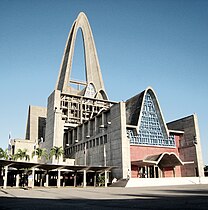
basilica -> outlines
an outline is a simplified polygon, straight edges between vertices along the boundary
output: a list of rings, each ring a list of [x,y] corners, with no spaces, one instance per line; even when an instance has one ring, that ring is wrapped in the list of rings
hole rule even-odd
[[[64,148],[64,153],[61,164],[66,165],[82,166],[79,170],[86,170],[86,174],[89,168],[97,167],[104,170],[108,168],[108,180],[110,183],[114,177],[117,180],[137,180],[169,178],[178,177],[204,177],[199,128],[196,113],[171,122],[166,123],[156,93],[152,87],[148,87],[133,97],[121,102],[117,102],[109,100],[103,81],[91,27],[85,14],[81,12],[72,25],[66,44],[55,88],[48,98],[47,107],[29,106],[26,134],[26,139],[18,142],[23,147],[31,142],[31,145],[37,144],[38,147],[45,148],[49,151],[54,146]],[[76,37],[78,29],[81,29],[83,37],[85,55],[86,81],[72,80],[71,77],[72,63]],[[17,141],[13,141],[13,154],[18,147]],[[47,164],[57,164],[56,159],[50,159]]]

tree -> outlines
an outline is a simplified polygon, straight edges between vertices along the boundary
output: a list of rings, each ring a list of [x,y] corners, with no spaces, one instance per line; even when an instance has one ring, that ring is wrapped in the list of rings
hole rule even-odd
[[[14,159],[16,160],[20,159],[21,161],[23,159],[27,161],[28,160],[30,160],[30,156],[26,153],[28,152],[27,149],[23,149],[22,151],[22,149],[18,149],[17,153],[14,155]]]
[[[51,159],[54,155],[56,160],[57,159],[59,163],[59,159],[64,153],[64,152],[61,145],[61,147],[53,146],[55,147],[51,148],[50,153],[50,157]]]
[[[32,156],[33,158],[36,154],[39,160],[40,159],[43,157],[45,157],[47,161],[48,157],[48,155],[46,149],[44,148],[37,148],[32,152]]]
[[[9,157],[10,160],[16,160],[16,158],[15,154],[11,155]]]
[[[9,149],[2,150],[4,149],[0,148],[0,159],[3,159],[8,160],[9,159],[8,150]]]
[[[101,175],[100,176],[99,174],[98,179],[99,186],[104,186],[105,184],[105,176]]]

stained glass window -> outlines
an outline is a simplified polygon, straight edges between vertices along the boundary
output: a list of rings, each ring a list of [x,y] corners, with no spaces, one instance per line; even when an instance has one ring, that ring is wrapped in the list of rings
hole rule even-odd
[[[155,107],[154,103],[150,94],[148,92],[145,96],[145,99],[143,109],[141,113],[142,115],[138,133],[139,134],[135,135],[136,130],[134,133],[133,130],[127,130],[127,134],[130,140],[130,143],[133,144],[154,145],[161,146],[169,146],[173,147],[175,146],[174,135],[170,135],[167,139],[165,136],[161,127],[160,121],[157,113]]]
[[[93,98],[94,97],[96,92],[94,87],[93,84],[89,84],[86,89],[86,91],[85,96],[88,97]]]

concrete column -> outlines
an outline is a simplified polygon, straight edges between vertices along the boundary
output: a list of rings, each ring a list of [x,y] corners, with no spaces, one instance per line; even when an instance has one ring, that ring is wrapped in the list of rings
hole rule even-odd
[[[8,166],[5,166],[4,169],[5,170],[4,173],[5,174],[4,177],[4,183],[3,188],[6,189],[7,185],[7,180],[8,170]]]
[[[150,168],[151,167],[147,166],[147,178],[150,178]]]
[[[77,171],[75,171],[74,178],[74,187],[78,186],[77,185],[77,179],[76,181],[77,177]]]
[[[107,174],[107,170],[105,170],[105,187],[107,187],[107,181],[108,183]]]
[[[62,171],[58,170],[57,182],[57,186],[59,189],[60,185],[60,177],[61,173],[60,172]]]
[[[86,167],[87,161],[87,150],[86,141],[84,144],[84,164]]]
[[[63,187],[65,187],[65,175],[63,175]]]
[[[83,187],[86,187],[86,170],[84,170],[83,173]]]
[[[162,178],[163,177],[163,173],[162,169],[158,167],[159,173],[159,178]]]
[[[156,170],[155,172],[156,168],[155,170],[155,165],[153,165],[153,178],[156,178]]]
[[[48,187],[49,183],[49,176],[50,175],[46,174],[46,178],[45,187]]]
[[[35,176],[35,168],[32,168],[32,182],[31,187],[34,188]]]
[[[173,177],[175,177],[175,167],[173,167]]]
[[[162,177],[164,178],[165,177],[165,173],[164,168],[160,169],[162,170]]]
[[[104,142],[103,143],[104,143],[103,147],[104,157],[104,166],[106,166],[106,146]],[[104,141],[104,139],[102,140]]]
[[[19,183],[20,177],[18,173],[16,176],[16,187],[19,187]]]
[[[43,180],[43,176],[41,172],[40,177],[40,187],[42,187]]]
[[[199,177],[204,177],[204,169],[203,169],[204,167],[202,155],[201,148],[201,144],[200,135],[198,121],[197,116],[198,115],[194,114],[194,120],[193,118],[194,122],[195,131],[196,135],[195,138],[196,144],[193,145],[195,145],[196,157],[196,162],[198,170],[199,179],[201,178]]]
[[[95,117],[95,134],[99,133],[98,132],[99,126],[96,124],[98,124],[97,121],[97,117]]]
[[[96,187],[96,182],[97,172],[95,172],[94,179],[94,187]]]
[[[149,167],[145,166],[145,178],[148,178],[148,168]]]

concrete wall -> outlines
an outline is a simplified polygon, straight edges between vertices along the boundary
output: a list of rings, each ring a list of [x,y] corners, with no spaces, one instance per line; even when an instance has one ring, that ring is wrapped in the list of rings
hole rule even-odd
[[[121,127],[121,137],[122,155],[122,171],[123,173],[122,178],[130,178],[131,174],[130,173],[131,169],[130,156],[130,143],[128,138],[127,138],[126,121],[126,110],[125,103],[121,102],[120,105]]]
[[[32,152],[33,152],[35,147],[33,146],[37,145],[37,142],[35,140],[31,140],[17,139],[13,139],[11,142],[11,146],[12,148],[11,153],[16,154],[20,148],[22,150],[26,149],[27,151],[27,153],[30,157],[30,162],[36,162],[36,159],[34,158],[32,158]],[[18,159],[18,161],[24,161],[26,160],[22,160]],[[14,147],[14,151],[13,149]]]
[[[109,152],[111,161],[110,161],[112,166],[116,166],[117,168],[112,170],[112,176],[117,178],[118,179],[123,178],[127,178],[128,174],[128,170],[130,170],[130,148],[129,141],[126,134],[126,118],[125,107],[125,103],[121,102],[120,103],[113,106],[112,106],[110,110],[111,114],[111,120],[110,141],[110,150]]]
[[[190,164],[186,165],[182,168],[182,176],[194,176],[198,175],[200,176],[204,176],[203,165],[200,136],[199,131],[198,122],[196,114],[190,116],[168,123],[167,125],[169,129],[177,130],[181,130],[184,131],[184,139],[183,137],[180,143],[180,151],[179,149],[180,154],[180,158],[184,161],[194,161],[194,164]]]
[[[130,150],[129,141],[126,134],[126,124],[125,103],[121,102],[121,103],[113,105],[109,110],[103,112],[87,122],[81,124],[72,131],[72,134],[68,134],[68,138],[73,138],[71,139],[65,140],[70,143],[69,147],[66,147],[66,154],[71,158],[75,158],[75,164],[82,165],[87,165],[116,166],[117,168],[112,170],[112,176],[118,179],[123,178],[127,178],[128,172],[130,169]],[[74,142],[76,138],[79,142]]]
[[[60,91],[56,90],[49,96],[48,101],[47,112],[46,127],[46,131],[45,140],[43,144],[42,145],[43,148],[47,148],[48,150],[48,151],[54,146],[58,146],[58,147],[62,146],[63,148],[63,138],[64,126],[64,122],[62,119],[62,113],[60,109]]]
[[[75,157],[75,164],[82,165],[102,165],[100,166],[109,165],[110,163],[109,153],[110,143],[110,136],[109,132],[110,128],[111,125],[108,125],[106,121],[105,123],[105,118],[110,115],[109,112],[104,112],[85,123],[81,124],[72,131],[72,135],[68,134],[68,138],[67,142],[70,144],[70,148],[74,151],[68,155],[72,156],[70,157]],[[110,117],[109,119],[108,119],[110,122]]]
[[[26,137],[24,138],[32,140],[37,140],[41,138],[45,139],[45,129],[46,123],[45,125],[46,120],[47,110],[45,107],[33,106],[29,106],[28,115],[27,125],[26,128]]]

